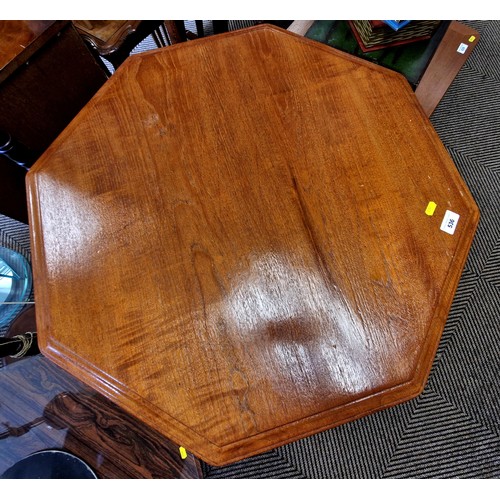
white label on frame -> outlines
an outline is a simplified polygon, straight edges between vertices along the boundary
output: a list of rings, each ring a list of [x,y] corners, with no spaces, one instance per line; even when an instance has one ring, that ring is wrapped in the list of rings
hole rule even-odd
[[[466,51],[468,47],[468,45],[464,43],[460,43],[459,48],[458,46],[457,52],[464,54]]]
[[[451,235],[453,235],[457,226],[458,221],[460,216],[457,214],[449,210],[446,210],[445,214],[440,227],[441,230]]]

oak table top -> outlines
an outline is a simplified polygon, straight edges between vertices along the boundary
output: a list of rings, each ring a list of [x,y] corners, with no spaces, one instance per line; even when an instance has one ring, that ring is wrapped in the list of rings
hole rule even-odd
[[[276,27],[262,25],[135,55],[126,61],[35,164],[27,177],[38,332],[42,354],[206,462],[222,466],[413,398],[423,391],[478,221],[479,211],[452,161],[403,76]]]

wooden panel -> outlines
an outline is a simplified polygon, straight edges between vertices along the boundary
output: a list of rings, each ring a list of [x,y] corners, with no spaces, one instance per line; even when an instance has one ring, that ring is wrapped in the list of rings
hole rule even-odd
[[[0,86],[2,102],[2,112],[0,116],[0,128],[7,131],[27,147],[40,153],[45,150],[48,146],[83,107],[108,78],[98,65],[73,27],[69,24],[64,27],[60,35],[49,40],[45,46],[34,55],[27,65],[22,66]]]
[[[41,47],[52,37],[61,30],[68,21],[36,21],[0,20],[0,82],[6,79],[16,69],[23,64]]]
[[[28,174],[37,317],[42,353],[209,463],[223,465],[414,397],[423,389],[478,220],[477,207],[404,77],[281,29],[262,26],[173,46],[129,58]],[[440,229],[448,209],[455,213],[452,235]],[[430,201],[438,204],[431,216],[424,213]]]
[[[29,454],[46,449],[63,449],[81,458],[102,478],[198,478],[201,474],[198,461],[190,453],[184,461],[180,458],[178,446],[124,412],[108,400],[75,379],[40,355],[22,360],[0,369],[0,474]]]
[[[31,151],[36,158],[41,154],[76,115],[108,78],[72,26],[66,22],[52,24],[14,60],[0,72],[0,98],[2,111],[0,115],[0,130],[5,131]],[[0,157],[0,183],[4,192],[0,204],[0,212],[23,222],[27,222],[24,180],[25,171],[14,172],[15,164],[9,165],[9,160]]]
[[[452,21],[417,88],[415,93],[428,117],[433,113],[438,104],[479,41],[480,36],[477,31],[467,26],[456,21]]]

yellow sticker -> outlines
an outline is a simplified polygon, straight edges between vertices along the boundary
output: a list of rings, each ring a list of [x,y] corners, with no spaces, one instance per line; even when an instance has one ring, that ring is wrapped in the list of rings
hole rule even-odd
[[[426,210],[425,211],[426,215],[431,216],[433,215],[437,206],[436,202],[430,201],[427,206]]]
[[[476,37],[473,35],[470,36],[468,41],[471,42],[473,42],[474,41]]]
[[[181,459],[185,460],[187,457],[187,453],[185,448],[181,446],[180,445],[179,450],[181,458]]]

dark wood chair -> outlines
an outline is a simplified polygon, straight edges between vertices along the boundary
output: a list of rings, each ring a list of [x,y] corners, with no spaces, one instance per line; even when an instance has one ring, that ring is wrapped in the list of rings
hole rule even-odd
[[[158,48],[173,44],[179,43],[205,36],[203,20],[195,20],[196,34],[189,30],[184,20],[146,21],[102,21],[74,20],[73,24],[78,32],[87,44],[96,57],[99,63],[110,73],[100,58],[106,59],[116,70],[130,54],[133,49],[148,36],[152,37]],[[214,34],[221,33],[228,31],[228,21],[212,21],[212,25]]]
[[[167,20],[165,23],[166,30],[171,44],[183,42],[202,37],[206,35],[203,21],[196,19],[195,24],[197,33],[196,34],[189,30],[184,20]],[[227,32],[229,29],[228,21],[222,20],[211,21],[213,34],[217,34]]]
[[[26,168],[39,157],[107,80],[107,75],[103,64],[99,64],[69,20],[40,20],[34,21],[12,20],[1,20],[0,25],[0,100],[1,104],[0,123],[0,213],[24,223],[28,223],[25,183]]]
[[[90,48],[101,64],[105,66],[99,58],[105,59],[112,65],[115,70],[122,64],[136,46],[146,38],[151,35],[158,48],[169,45],[170,41],[163,21],[144,21],[118,20],[106,21],[94,20],[90,21],[86,20],[73,20],[73,24],[78,32]]]

